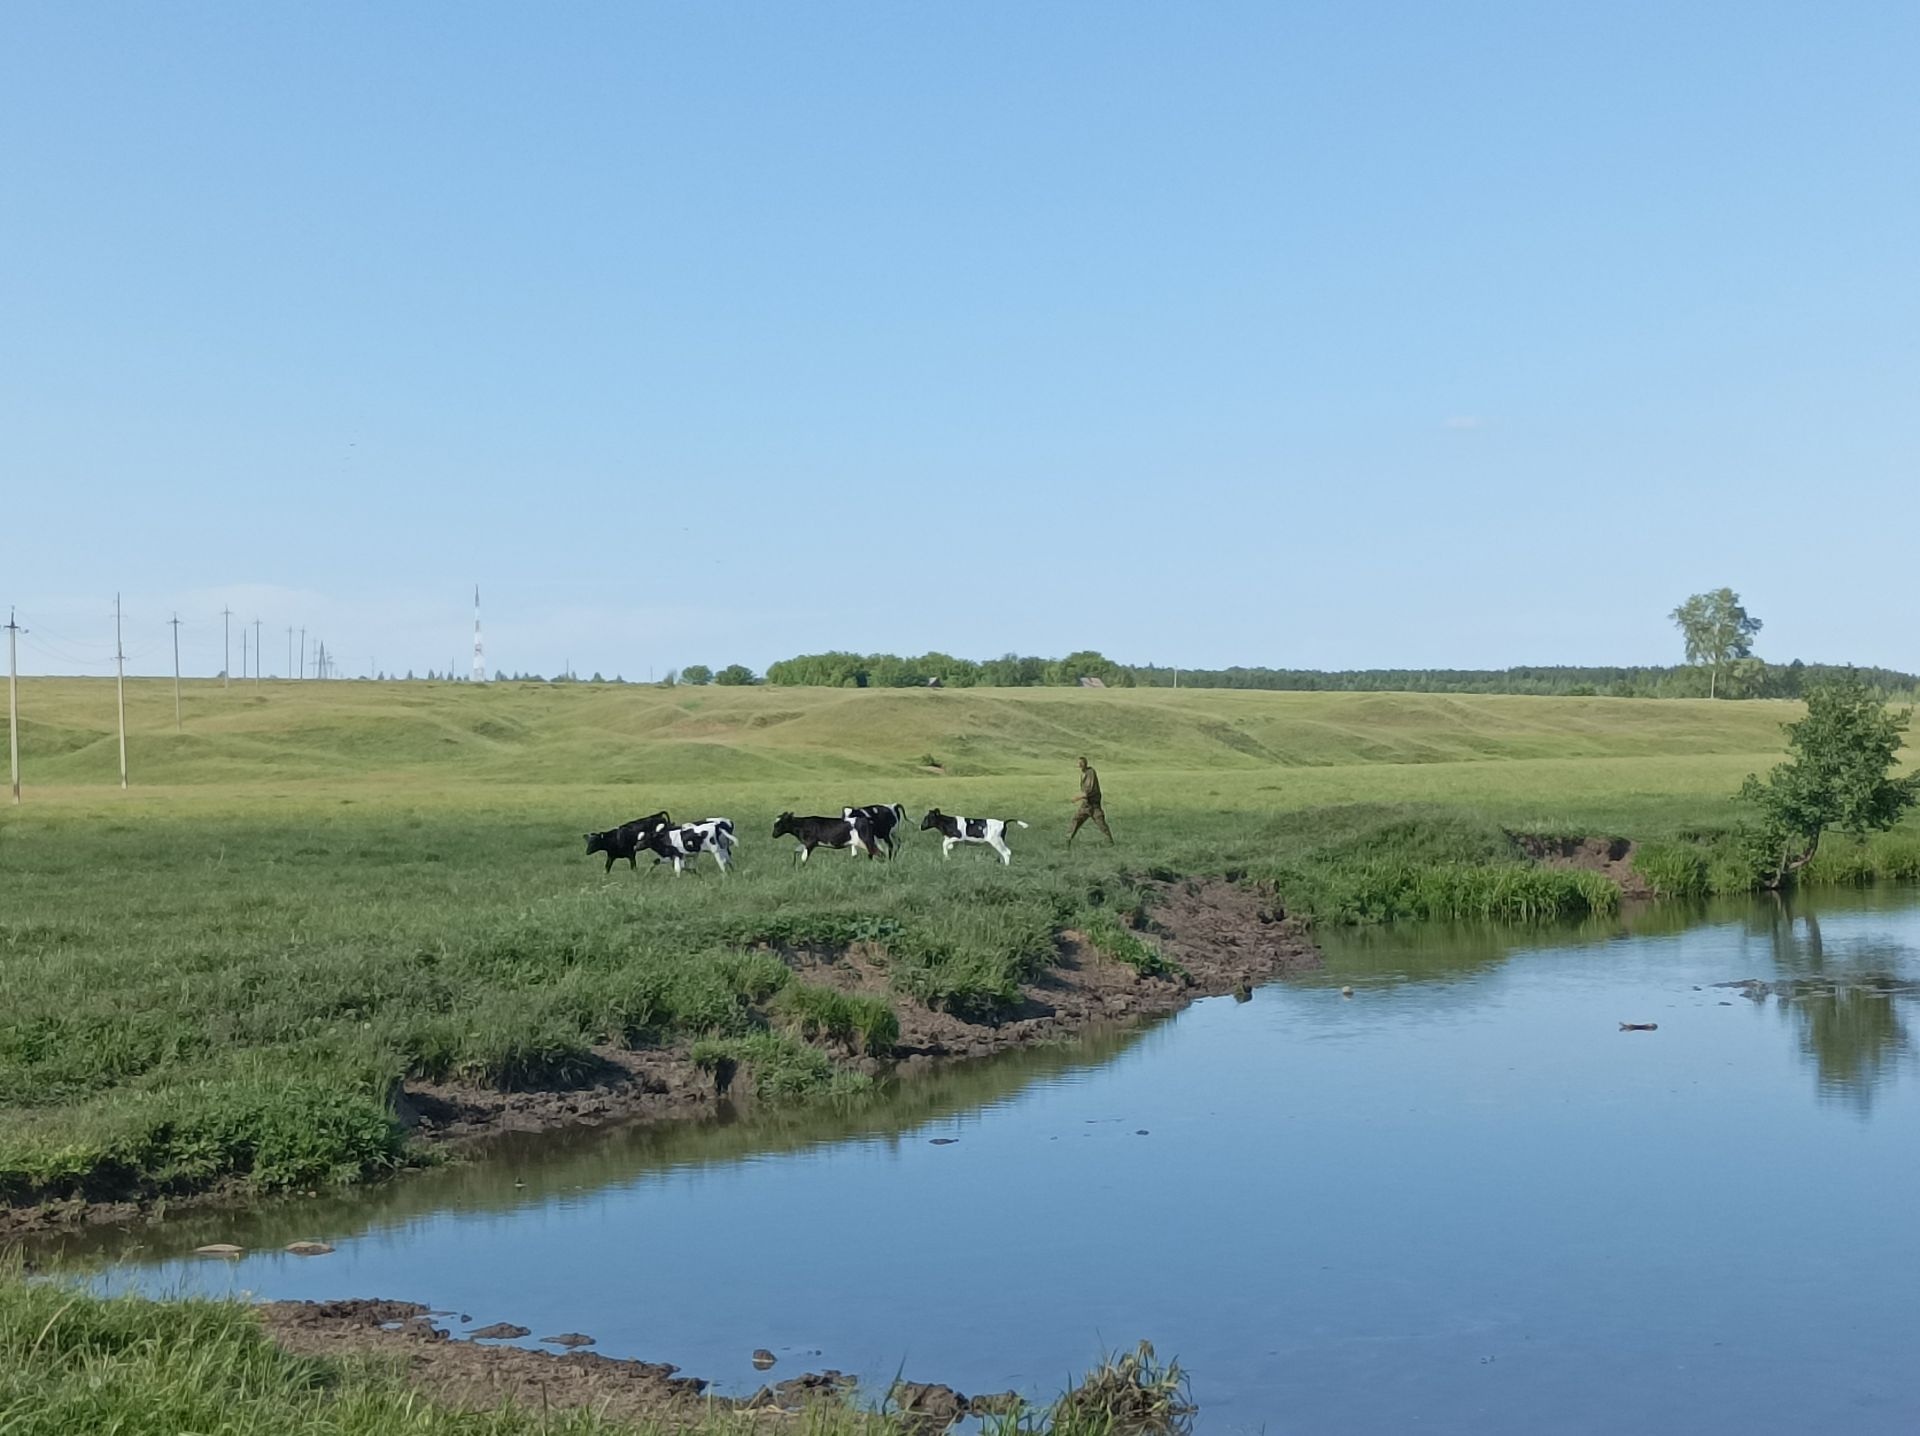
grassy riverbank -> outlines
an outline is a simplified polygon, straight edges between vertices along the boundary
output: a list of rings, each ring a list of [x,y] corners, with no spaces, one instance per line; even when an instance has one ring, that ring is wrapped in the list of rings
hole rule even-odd
[[[110,684],[34,681],[24,695],[22,744],[31,801],[0,820],[0,1202],[141,1199],[239,1180],[263,1190],[361,1178],[410,1159],[393,1103],[403,1081],[493,1089],[562,1088],[595,1078],[607,1051],[681,1046],[770,1099],[859,1090],[907,1005],[994,1021],[1056,957],[1060,932],[1077,928],[1119,960],[1153,963],[1152,907],[1142,880],[1216,875],[1271,883],[1291,909],[1325,923],[1427,918],[1534,919],[1608,910],[1620,891],[1599,874],[1532,862],[1515,833],[1652,838],[1659,886],[1713,880],[1738,778],[1775,760],[1788,705],[1379,695],[1057,691],[879,692],[359,684],[195,685],[175,735],[170,685],[134,683],[129,701],[135,788],[117,789]],[[890,800],[1030,820],[1007,870],[977,848],[942,863],[936,843],[916,834],[892,867],[825,854],[803,869],[767,835],[775,813]],[[743,838],[735,879],[603,871],[578,834],[666,805],[681,817],[734,816]],[[1060,845],[1082,750],[1102,768],[1119,845]],[[781,958],[860,949],[885,973],[879,993],[830,991]],[[1837,846],[1825,860],[1845,877],[1904,872],[1915,839],[1894,835],[1860,858]]]
[[[0,1264],[0,1430],[11,1436],[66,1436],[109,1431],[124,1436],[174,1436],[183,1432],[245,1432],[253,1436],[558,1436],[736,1436],[773,1431],[800,1436],[919,1436],[944,1429],[953,1407],[947,1390],[898,1388],[878,1410],[826,1393],[789,1415],[704,1396],[668,1368],[588,1357],[585,1362],[475,1343],[421,1340],[418,1332],[281,1319],[238,1303],[198,1300],[158,1302],[135,1296],[105,1298],[58,1284],[29,1281]],[[1174,1429],[1121,1417],[1173,1412],[1182,1390],[1177,1369],[1124,1357],[1105,1363],[1047,1408],[983,1415],[984,1430],[1014,1436],[1106,1436],[1113,1432]],[[902,1411],[917,1404],[932,1415],[916,1421]]]

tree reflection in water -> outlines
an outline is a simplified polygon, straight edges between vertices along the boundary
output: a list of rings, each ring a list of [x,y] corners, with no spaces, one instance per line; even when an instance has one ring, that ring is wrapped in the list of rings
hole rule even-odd
[[[1868,1112],[1877,1092],[1911,1045],[1899,1005],[1920,995],[1920,984],[1885,970],[1861,968],[1857,959],[1829,961],[1816,913],[1796,910],[1788,899],[1772,902],[1766,918],[1777,974],[1773,990],[1787,1020],[1798,1028],[1801,1047],[1815,1068],[1822,1096]]]

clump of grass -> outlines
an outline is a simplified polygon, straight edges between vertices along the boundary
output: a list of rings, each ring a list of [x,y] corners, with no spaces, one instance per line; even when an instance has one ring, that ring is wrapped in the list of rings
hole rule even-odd
[[[786,986],[792,976],[791,969],[773,953],[761,951],[725,954],[716,961],[723,979],[741,1001],[758,1004],[765,1001]]]
[[[0,1123],[0,1198],[19,1203],[79,1197],[97,1201],[194,1192],[223,1179],[239,1179],[263,1191],[346,1181],[401,1165],[405,1159],[404,1136],[384,1102],[368,1094],[304,1079],[225,1080],[96,1102],[79,1110],[13,1115]]]
[[[1663,898],[1698,898],[1712,893],[1712,875],[1708,851],[1695,844],[1675,842],[1649,842],[1637,846],[1632,861],[1632,868],[1646,883],[1655,896]]]
[[[1042,1426],[1020,1428],[1060,1436],[1115,1436],[1119,1433],[1186,1433],[1197,1408],[1191,1400],[1188,1379],[1177,1360],[1160,1361],[1150,1343],[1142,1340],[1134,1351],[1108,1357],[1060,1397],[1045,1414]]]
[[[1133,967],[1144,976],[1165,976],[1184,975],[1185,970],[1178,964],[1165,957],[1158,947],[1144,940],[1123,924],[1113,912],[1097,910],[1086,914],[1078,924],[1094,947],[1108,957]]]
[[[1463,864],[1423,866],[1397,861],[1360,862],[1281,876],[1289,907],[1320,923],[1363,924],[1410,920],[1533,922],[1616,912],[1620,896],[1618,887],[1602,875],[1584,871],[1515,864]]]
[[[1803,881],[1824,885],[1863,886],[1885,881],[1904,882],[1920,880],[1920,837],[1895,831],[1862,839],[1842,837],[1828,839],[1804,872]]]
[[[751,1079],[754,1095],[764,1101],[787,1102],[813,1097],[858,1095],[871,1089],[871,1077],[836,1066],[823,1051],[789,1034],[764,1030],[744,1036],[704,1038],[694,1044],[690,1055],[698,1067],[729,1083],[735,1072],[744,1070]]]
[[[827,987],[796,982],[786,984],[773,1007],[777,1017],[809,1043],[823,1038],[842,1045],[854,1053],[881,1056],[891,1053],[899,1038],[899,1019],[890,1004],[875,995],[846,993]]]

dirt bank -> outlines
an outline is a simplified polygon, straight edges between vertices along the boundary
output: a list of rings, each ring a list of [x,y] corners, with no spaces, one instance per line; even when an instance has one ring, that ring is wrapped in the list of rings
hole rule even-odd
[[[1631,840],[1620,837],[1567,837],[1516,833],[1515,840],[1526,853],[1544,866],[1597,872],[1612,880],[1621,890],[1622,897],[1627,900],[1648,900],[1655,895],[1631,863],[1636,846]]]
[[[846,951],[787,952],[781,955],[810,982],[885,995],[895,1005],[902,1035],[889,1059],[865,1059],[867,1069],[909,1075],[943,1062],[979,1057],[1033,1043],[1062,1040],[1089,1029],[1162,1017],[1196,1000],[1321,966],[1320,954],[1303,927],[1283,915],[1271,894],[1217,880],[1148,884],[1149,937],[1185,973],[1151,977],[1096,950],[1079,932],[1061,933],[1053,965],[1022,991],[1020,1005],[995,1021],[974,1021],[925,1007],[891,990],[882,952],[858,945]],[[751,1079],[741,1073],[725,1083],[692,1062],[688,1043],[655,1049],[596,1048],[597,1068],[586,1081],[566,1090],[499,1091],[487,1088],[408,1082],[395,1097],[396,1112],[418,1143],[445,1148],[470,1147],[506,1133],[549,1131],[621,1123],[695,1119],[751,1104]],[[0,1207],[0,1239],[87,1224],[129,1225],[162,1217],[168,1211],[245,1202],[252,1197],[243,1184],[229,1183],[212,1191],[148,1203],[68,1201]]]
[[[579,1350],[561,1354],[455,1339],[426,1307],[407,1302],[373,1299],[324,1302],[275,1302],[257,1308],[269,1335],[281,1346],[299,1355],[330,1357],[375,1356],[402,1360],[407,1381],[438,1403],[468,1410],[489,1411],[508,1401],[535,1410],[591,1410],[612,1418],[659,1424],[658,1429],[698,1428],[711,1408],[766,1414],[770,1425],[819,1402],[839,1402],[852,1383],[838,1372],[809,1373],[767,1385],[752,1397],[739,1400],[709,1396],[706,1381],[680,1375],[673,1365],[610,1358]]]
[[[1055,962],[1037,981],[1023,988],[1021,1004],[995,1021],[975,1021],[926,1007],[891,990],[884,952],[858,943],[848,950],[783,952],[782,957],[809,982],[885,996],[895,1005],[901,1036],[891,1059],[867,1059],[867,1069],[913,1071],[933,1062],[980,1057],[1037,1042],[1062,1040],[1084,1030],[1169,1015],[1195,1000],[1321,966],[1320,954],[1303,927],[1282,915],[1272,895],[1216,880],[1148,884],[1151,939],[1186,971],[1184,976],[1149,977],[1093,948],[1077,931],[1061,934]],[[470,1145],[503,1133],[712,1116],[726,1103],[750,1105],[750,1082],[737,1076],[723,1089],[713,1074],[694,1065],[685,1045],[650,1050],[595,1049],[601,1068],[588,1083],[572,1090],[511,1092],[409,1082],[397,1106],[419,1140]]]

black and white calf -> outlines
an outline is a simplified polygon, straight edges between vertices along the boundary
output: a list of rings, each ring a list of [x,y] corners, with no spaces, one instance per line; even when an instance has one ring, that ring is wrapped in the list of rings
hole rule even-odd
[[[1019,819],[973,818],[946,815],[936,808],[927,813],[921,825],[922,830],[932,829],[941,833],[943,858],[950,857],[952,849],[958,844],[979,843],[990,846],[999,856],[1004,865],[1010,865],[1012,855],[1004,837],[1012,825],[1024,829],[1030,825]]]
[[[705,851],[712,854],[723,876],[727,875],[736,838],[732,820],[727,818],[711,818],[700,822],[663,828],[653,833],[645,845],[660,859],[671,862],[676,878],[698,853]]]
[[[655,833],[671,826],[671,818],[667,811],[663,810],[644,818],[632,820],[613,829],[585,834],[587,854],[604,853],[606,857],[606,871],[610,872],[615,859],[624,858],[636,869],[638,851],[649,846],[649,838]]]
[[[790,811],[779,816],[772,830],[772,836],[793,835],[800,841],[799,859],[806,862],[815,847],[847,848],[856,853],[863,850],[871,860],[877,854],[872,824],[857,811],[841,818],[814,816],[797,817]]]
[[[907,829],[905,808],[898,803],[890,805],[873,805],[843,808],[843,819],[851,820],[857,816],[865,818],[871,829],[873,841],[885,847],[889,861],[893,858],[899,842],[905,837]],[[850,854],[858,850],[849,847]]]

